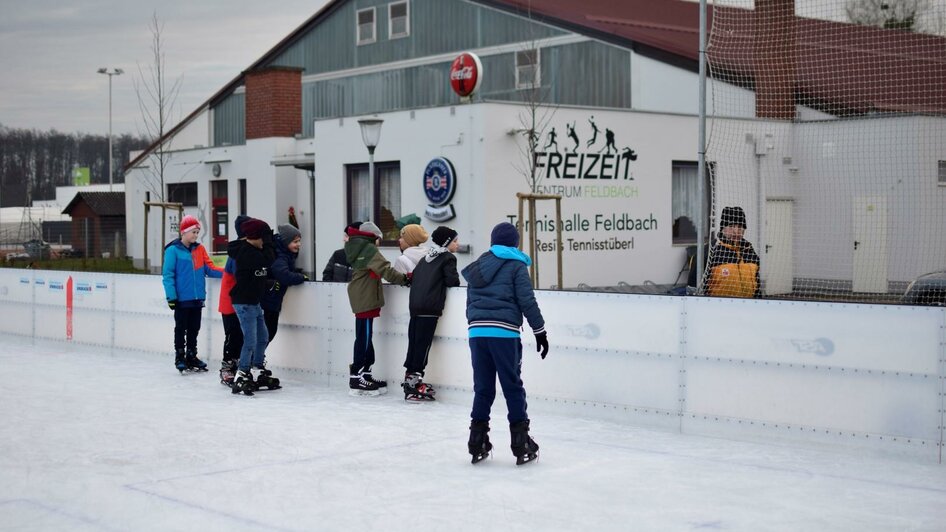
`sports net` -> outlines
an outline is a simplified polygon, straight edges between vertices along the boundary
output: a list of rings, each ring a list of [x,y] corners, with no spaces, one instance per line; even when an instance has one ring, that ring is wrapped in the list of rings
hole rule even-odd
[[[730,228],[745,224],[745,237],[759,257],[759,294],[763,297],[946,304],[946,274],[920,277],[946,268],[946,2],[938,0],[722,0],[711,7],[708,45],[707,154],[712,206],[710,224],[713,237],[734,237]],[[755,272],[737,265],[752,255],[747,247],[713,245],[704,274],[703,293],[727,296],[726,290],[748,290],[736,281]]]

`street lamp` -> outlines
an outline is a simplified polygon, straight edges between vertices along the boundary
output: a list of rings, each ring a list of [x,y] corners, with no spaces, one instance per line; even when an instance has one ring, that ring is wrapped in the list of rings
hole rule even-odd
[[[124,73],[123,69],[117,68],[110,70],[107,68],[99,68],[96,73],[107,75],[109,80],[109,123],[108,146],[108,165],[109,191],[112,191],[113,174],[112,167],[113,160],[112,143],[112,77]]]
[[[383,121],[382,119],[372,118],[374,119],[362,119],[358,120],[361,130],[363,140],[369,152],[369,165],[368,198],[369,218],[374,218],[374,205],[375,201],[374,194],[374,152],[380,138],[381,128]]]

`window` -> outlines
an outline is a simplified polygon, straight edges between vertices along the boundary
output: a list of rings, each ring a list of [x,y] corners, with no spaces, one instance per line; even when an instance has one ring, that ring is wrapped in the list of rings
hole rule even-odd
[[[186,207],[196,207],[198,204],[198,190],[196,182],[167,184],[167,202],[181,203]]]
[[[516,78],[516,89],[524,89],[534,88],[540,86],[540,56],[538,48],[516,52],[515,57],[516,66],[515,70]]]
[[[376,204],[370,214],[367,203],[368,171],[368,164],[349,165],[346,167],[348,200],[347,212],[349,221],[357,221],[373,220],[383,232],[383,245],[396,245],[400,234],[395,222],[401,215],[401,179],[399,162],[375,163],[375,198]]]
[[[376,39],[375,7],[364,9],[356,12],[356,24],[357,44],[360,45],[374,43]]]
[[[938,184],[941,186],[946,186],[946,161],[940,160],[938,163]]]
[[[699,204],[698,183],[698,163],[691,162],[673,161],[672,166],[672,244],[697,244],[697,228],[696,223]],[[711,177],[714,167],[713,163],[707,162],[707,174],[704,184],[704,198],[708,197],[711,191]],[[704,236],[708,230],[709,208],[708,201],[703,201],[703,220]]]
[[[399,38],[409,36],[410,32],[409,9],[408,1],[388,3],[389,27],[389,39]]]

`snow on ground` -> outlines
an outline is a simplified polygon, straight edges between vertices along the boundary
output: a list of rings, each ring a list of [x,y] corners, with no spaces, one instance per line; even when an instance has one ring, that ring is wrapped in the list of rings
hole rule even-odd
[[[469,398],[421,404],[405,403],[397,392],[376,398],[351,398],[345,389],[317,385],[298,375],[282,375],[286,388],[249,397],[231,395],[213,372],[181,376],[173,369],[171,357],[131,352],[104,353],[66,343],[33,344],[25,338],[0,337],[4,384],[0,394],[0,530],[142,531],[213,530],[551,531],[556,530],[946,530],[946,465],[924,464],[834,450],[738,442],[655,431],[620,424],[533,412],[532,433],[541,447],[539,462],[517,468],[510,452],[504,402],[497,398],[491,435],[495,446],[493,457],[473,467],[466,452]]]

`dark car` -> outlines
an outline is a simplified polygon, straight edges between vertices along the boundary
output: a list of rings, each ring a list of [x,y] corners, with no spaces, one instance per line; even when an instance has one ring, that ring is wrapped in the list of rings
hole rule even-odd
[[[925,274],[918,277],[911,282],[901,300],[903,304],[934,306],[946,306],[946,270],[934,272]]]

